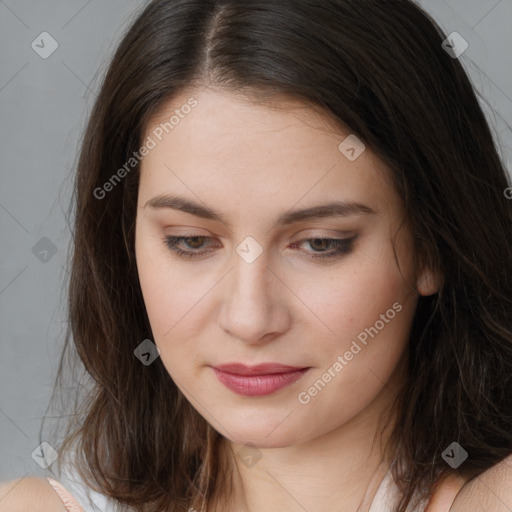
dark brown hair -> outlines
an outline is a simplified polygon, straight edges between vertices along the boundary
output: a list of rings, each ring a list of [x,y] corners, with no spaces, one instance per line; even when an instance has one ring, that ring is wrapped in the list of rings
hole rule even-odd
[[[135,167],[100,200],[95,194],[141,147],[147,121],[179,91],[195,85],[208,85],[268,98],[280,94],[320,108],[364,142],[393,171],[393,182],[404,203],[421,263],[439,270],[445,278],[439,293],[419,299],[409,344],[406,384],[396,397],[397,420],[390,443],[398,461],[393,473],[404,494],[398,512],[403,512],[416,493],[427,497],[436,482],[453,471],[440,455],[455,440],[470,454],[457,472],[472,479],[512,453],[512,203],[503,196],[509,182],[489,126],[461,62],[441,48],[446,34],[425,12],[410,0],[158,0],[149,3],[126,33],[113,58],[98,95],[82,143],[75,183],[73,245],[69,291],[69,326],[56,384],[61,380],[66,351],[74,347],[91,380],[68,426],[60,454],[76,443],[75,466],[93,488],[141,511],[185,511],[211,497],[215,489],[226,482],[219,478],[218,434],[194,409],[177,388],[160,359],[145,367],[134,355],[134,350],[144,339],[153,339],[139,284],[134,249],[134,233],[139,167]]]

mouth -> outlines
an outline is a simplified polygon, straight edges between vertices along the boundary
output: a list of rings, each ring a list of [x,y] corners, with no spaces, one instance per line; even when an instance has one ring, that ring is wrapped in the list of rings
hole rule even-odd
[[[253,366],[249,366],[239,363],[220,365],[212,367],[213,371],[220,382],[233,392],[243,396],[253,397],[270,395],[285,387],[294,383],[300,379],[311,367],[297,367],[273,363],[267,363]]]

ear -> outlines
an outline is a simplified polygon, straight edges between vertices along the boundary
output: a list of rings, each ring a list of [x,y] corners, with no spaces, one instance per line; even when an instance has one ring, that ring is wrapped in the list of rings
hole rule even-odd
[[[418,292],[422,296],[429,296],[439,292],[444,282],[444,277],[440,271],[436,271],[432,270],[430,266],[424,266],[418,274],[416,281],[416,288]]]

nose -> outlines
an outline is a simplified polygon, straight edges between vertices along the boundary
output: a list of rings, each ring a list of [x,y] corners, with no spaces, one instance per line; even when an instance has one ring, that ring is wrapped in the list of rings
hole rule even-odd
[[[285,302],[285,295],[290,292],[273,270],[268,267],[266,258],[264,253],[251,263],[247,263],[244,259],[235,254],[234,267],[225,278],[225,285],[223,289],[222,305],[219,320],[220,328],[247,344],[256,345],[271,341],[283,333],[289,328],[290,320],[290,314]]]

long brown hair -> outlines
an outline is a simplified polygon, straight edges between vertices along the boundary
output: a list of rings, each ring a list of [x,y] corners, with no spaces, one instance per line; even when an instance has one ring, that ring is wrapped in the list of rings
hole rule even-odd
[[[446,35],[430,16],[410,0],[154,0],[146,6],[124,36],[108,68],[83,137],[73,197],[74,224],[69,293],[69,327],[55,385],[61,383],[66,352],[74,348],[87,373],[88,386],[67,425],[65,438],[59,449],[61,455],[75,446],[74,464],[91,488],[142,511],[200,509],[201,499],[209,500],[217,486],[228,489],[220,475],[218,448],[220,437],[181,394],[159,359],[145,367],[134,355],[134,350],[144,339],[153,339],[138,280],[133,237],[140,166],[125,167],[114,183],[111,178],[142,146],[147,120],[182,89],[199,84],[263,95],[283,94],[321,108],[371,148],[391,170],[413,231],[420,262],[440,270],[445,279],[439,293],[419,299],[409,344],[406,384],[396,396],[397,421],[390,442],[398,461],[392,472],[404,495],[397,512],[403,512],[416,495],[427,496],[436,482],[453,471],[471,479],[512,453],[512,203],[503,193],[510,185],[487,121],[461,62],[442,47]],[[442,459],[442,451],[456,440],[470,456],[456,471]]]

